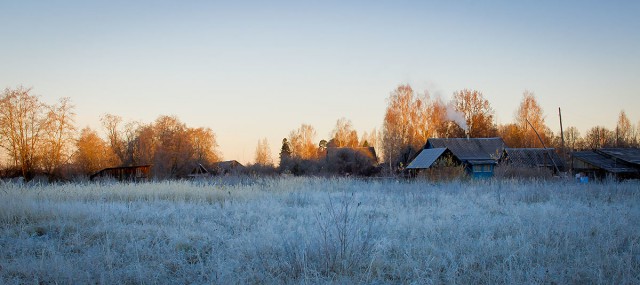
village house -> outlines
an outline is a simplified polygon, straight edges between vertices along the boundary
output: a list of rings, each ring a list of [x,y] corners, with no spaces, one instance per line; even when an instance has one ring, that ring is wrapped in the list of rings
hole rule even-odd
[[[488,178],[493,176],[494,169],[503,156],[506,146],[503,140],[498,137],[493,138],[432,138],[428,139],[424,147],[412,162],[407,167],[408,170],[414,172],[432,167],[437,161],[446,159],[456,164],[464,166],[466,172],[473,178]]]

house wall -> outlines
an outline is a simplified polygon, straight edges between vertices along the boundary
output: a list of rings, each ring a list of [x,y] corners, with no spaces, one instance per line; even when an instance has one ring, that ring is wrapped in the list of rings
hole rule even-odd
[[[468,173],[471,177],[480,179],[489,178],[493,177],[495,165],[491,164],[478,164],[474,165],[470,165],[466,168]]]

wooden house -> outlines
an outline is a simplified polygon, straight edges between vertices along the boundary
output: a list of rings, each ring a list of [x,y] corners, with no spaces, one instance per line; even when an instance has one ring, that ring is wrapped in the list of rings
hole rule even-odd
[[[496,165],[503,155],[506,146],[502,138],[432,138],[428,139],[424,147],[418,155],[412,161],[406,168],[415,171],[432,167],[437,160],[448,158],[453,162],[464,166],[467,173],[474,178],[485,178],[492,177]]]

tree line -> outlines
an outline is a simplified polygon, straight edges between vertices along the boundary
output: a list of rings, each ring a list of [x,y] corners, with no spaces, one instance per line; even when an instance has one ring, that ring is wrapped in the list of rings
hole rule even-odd
[[[101,122],[107,136],[105,140],[99,136],[97,131],[88,127],[78,131],[75,125],[75,117],[74,106],[69,98],[62,98],[57,104],[49,105],[42,102],[38,96],[32,94],[32,89],[20,86],[14,89],[6,88],[0,98],[0,145],[4,150],[9,163],[3,170],[2,176],[21,176],[30,181],[36,174],[44,174],[51,180],[67,180],[82,176],[86,177],[101,169],[109,167],[153,164],[152,175],[159,180],[187,176],[196,164],[208,166],[220,159],[215,133],[209,128],[197,128],[189,127],[174,116],[161,115],[153,123],[125,122],[120,116],[109,114],[102,115]]]
[[[538,102],[534,93],[527,90],[523,92],[520,104],[514,113],[513,122],[504,124],[497,124],[494,118],[495,112],[490,103],[479,90],[464,89],[454,92],[450,101],[446,102],[441,97],[431,97],[428,91],[418,93],[408,84],[401,84],[391,92],[388,98],[381,132],[374,129],[371,133],[365,134],[358,142],[358,135],[347,118],[340,118],[330,136],[330,141],[320,140],[316,145],[314,127],[305,124],[290,133],[289,137],[283,139],[280,155],[280,171],[286,171],[305,165],[311,169],[323,167],[309,163],[321,159],[326,148],[336,146],[341,147],[374,146],[385,169],[392,172],[403,168],[414,158],[429,138],[470,138],[501,137],[510,148],[554,148],[560,152],[565,152],[608,147],[640,147],[640,123],[633,126],[623,109],[620,113],[615,130],[610,130],[602,126],[591,127],[583,137],[575,126],[570,126],[563,130],[564,149],[560,132],[555,134],[546,123],[544,111]]]
[[[363,149],[374,148],[382,165],[389,171],[401,169],[418,153],[428,138],[444,138],[463,137],[478,138],[500,136],[509,147],[535,148],[545,146],[562,150],[562,138],[548,127],[544,113],[533,92],[525,91],[511,123],[497,125],[494,119],[495,112],[481,91],[465,89],[454,92],[450,101],[446,102],[441,98],[430,96],[429,92],[416,93],[409,84],[401,84],[389,94],[381,129],[359,135],[348,118],[339,118],[327,139],[316,140],[317,134],[313,126],[305,124],[293,130],[283,139],[277,167],[266,138],[258,141],[255,154],[255,164],[249,169],[266,173],[314,174],[319,173],[369,175],[382,171]],[[55,104],[44,104],[28,87],[5,88],[0,98],[0,143],[6,163],[0,176],[21,176],[28,180],[38,173],[45,174],[52,180],[86,176],[107,167],[153,164],[153,176],[157,179],[184,177],[198,164],[209,167],[221,159],[215,134],[210,128],[190,127],[174,116],[161,115],[151,123],[124,121],[122,117],[111,114],[104,114],[100,119],[106,137],[102,138],[97,131],[88,127],[78,130],[76,126],[74,106],[69,98],[62,98]],[[619,114],[616,128],[611,130],[601,126],[593,126],[583,135],[572,125],[563,130],[565,151],[611,147],[638,147],[640,143],[640,124],[633,125],[623,109]],[[329,149],[336,150],[332,159],[327,159]]]

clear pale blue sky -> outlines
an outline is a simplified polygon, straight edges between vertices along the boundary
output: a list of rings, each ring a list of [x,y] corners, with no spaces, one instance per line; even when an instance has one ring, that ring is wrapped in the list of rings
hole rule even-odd
[[[70,97],[76,106],[78,125],[100,129],[99,116],[105,113],[117,114],[128,120],[150,122],[162,114],[175,115],[191,127],[208,126],[216,133],[224,158],[251,162],[259,138],[268,138],[276,160],[281,139],[303,123],[314,125],[318,133],[317,140],[327,138],[337,119],[344,117],[351,119],[359,133],[381,127],[388,95],[398,84],[409,83],[418,91],[427,90],[448,100],[454,91],[467,88],[481,90],[495,108],[498,123],[510,122],[525,89],[533,91],[544,109],[552,131],[559,131],[557,108],[562,106],[564,126],[577,126],[583,133],[595,124],[613,128],[620,110],[624,109],[635,125],[640,118],[640,1],[433,1],[293,1],[289,2],[175,1],[1,1],[0,10],[0,87],[30,86],[46,102],[52,103],[61,97]]]

